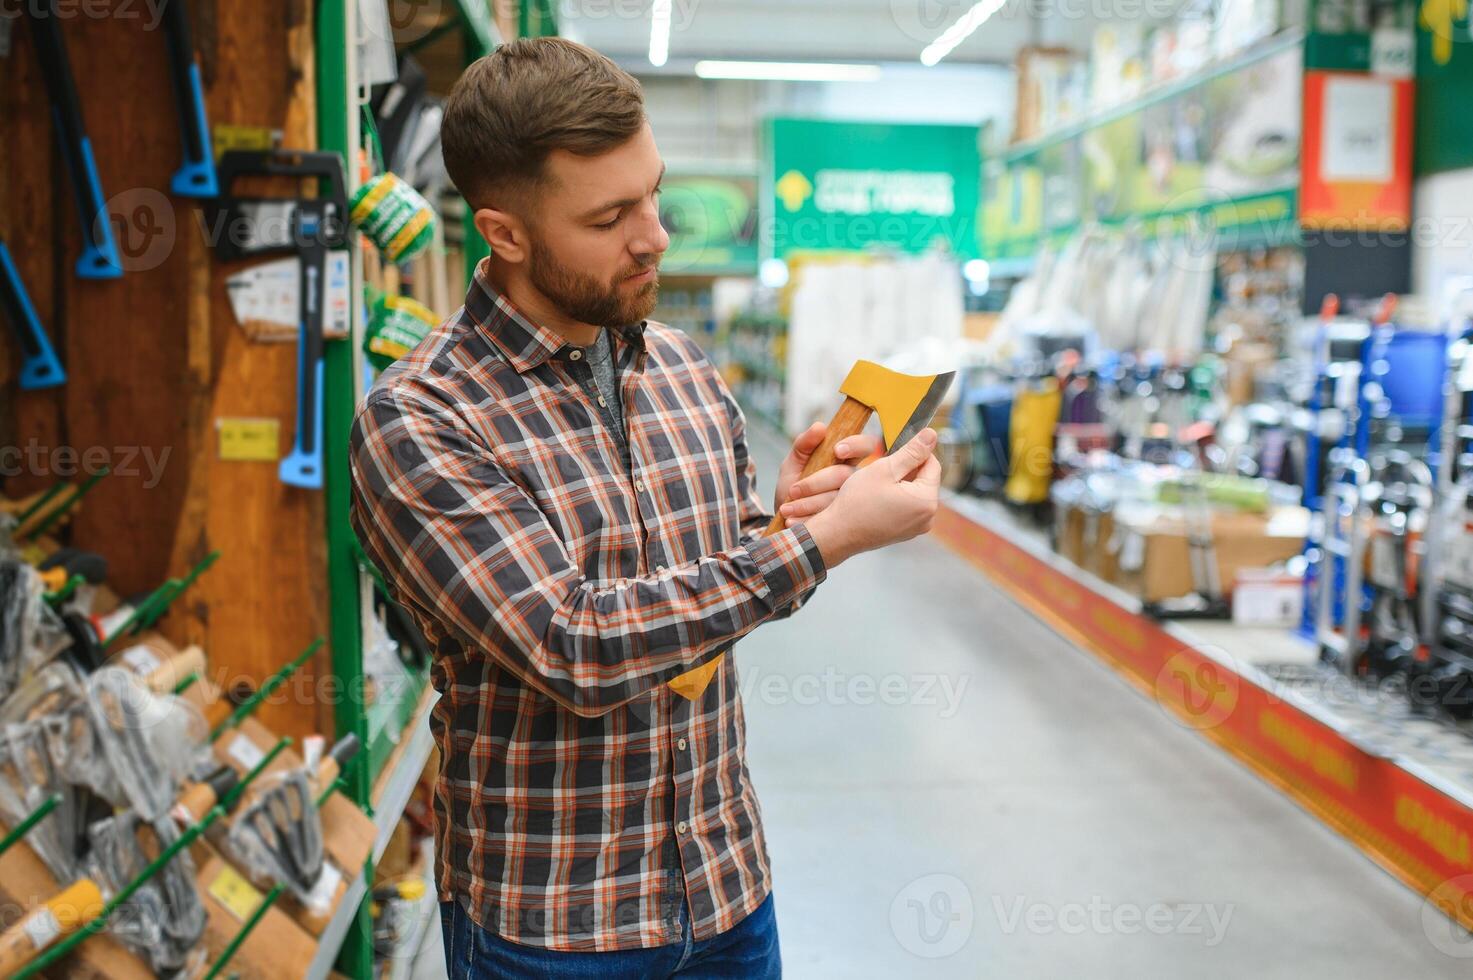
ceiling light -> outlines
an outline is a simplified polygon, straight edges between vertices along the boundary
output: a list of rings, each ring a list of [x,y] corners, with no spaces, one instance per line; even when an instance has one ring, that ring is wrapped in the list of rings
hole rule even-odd
[[[663,67],[668,60],[673,0],[654,0],[651,13],[652,19],[649,53],[649,62],[656,67]]]
[[[881,76],[879,65],[867,64],[702,60],[695,65],[695,74],[701,78],[720,79],[777,80],[798,81],[875,81]]]
[[[927,66],[934,66],[981,26],[1003,6],[1006,0],[980,0],[921,52],[920,61]]]

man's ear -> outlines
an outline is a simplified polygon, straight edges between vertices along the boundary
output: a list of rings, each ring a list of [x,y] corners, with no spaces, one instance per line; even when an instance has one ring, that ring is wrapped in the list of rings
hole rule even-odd
[[[521,263],[527,259],[529,241],[526,226],[522,220],[512,213],[491,208],[483,208],[475,211],[473,217],[474,224],[498,259],[511,263]]]

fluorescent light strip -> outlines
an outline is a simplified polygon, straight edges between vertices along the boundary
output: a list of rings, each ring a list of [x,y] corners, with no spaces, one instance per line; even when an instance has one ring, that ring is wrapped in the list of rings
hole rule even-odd
[[[882,75],[879,65],[826,63],[704,60],[696,63],[695,74],[701,78],[720,79],[809,81],[875,81]]]
[[[672,0],[654,0],[651,13],[652,21],[649,54],[649,62],[656,67],[663,67],[668,61],[672,13]]]
[[[964,14],[934,41],[923,50],[920,57],[921,62],[928,67],[936,65],[999,10],[1004,6],[1006,0],[980,0]]]

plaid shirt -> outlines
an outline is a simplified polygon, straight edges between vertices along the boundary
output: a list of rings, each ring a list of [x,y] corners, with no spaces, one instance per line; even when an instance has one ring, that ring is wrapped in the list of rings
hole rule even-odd
[[[628,467],[600,408],[584,352],[524,317],[487,282],[482,265],[461,309],[379,379],[361,410],[352,433],[353,527],[400,603],[412,611],[434,650],[432,681],[441,695],[431,721],[442,759],[435,793],[440,899],[461,901],[478,924],[514,942],[560,950],[603,951],[679,943],[679,902],[687,900],[695,940],[705,940],[740,923],[770,892],[770,869],[757,800],[745,762],[744,719],[734,658],[726,657],[699,701],[688,701],[665,686],[673,678],[714,658],[755,627],[796,611],[827,573],[814,540],[801,525],[763,538],[771,514],[757,494],[742,412],[700,347],[680,331],[651,321],[614,331],[631,463]]]

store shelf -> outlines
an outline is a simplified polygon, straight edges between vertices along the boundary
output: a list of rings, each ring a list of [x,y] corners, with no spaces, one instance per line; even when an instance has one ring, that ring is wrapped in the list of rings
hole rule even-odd
[[[434,744],[428,725],[429,711],[438,695],[428,688],[421,697],[412,720],[406,728],[399,746],[391,756],[375,788],[373,799],[373,817],[376,833],[370,864],[375,866],[381,858],[422,773]],[[320,980],[330,975],[343,942],[367,895],[368,885],[364,872],[360,871],[321,936],[317,952],[305,975],[308,980]]]
[[[1139,601],[1052,552],[1040,531],[1023,526],[998,504],[948,493],[935,523],[936,538],[981,569],[1022,608],[1113,669],[1189,732],[1208,739],[1363,851],[1365,855],[1422,895],[1448,895],[1444,907],[1466,928],[1473,926],[1473,885],[1465,871],[1466,854],[1458,844],[1460,829],[1473,824],[1473,757],[1465,733],[1440,722],[1413,716],[1408,705],[1386,708],[1335,685],[1344,678],[1324,674],[1313,649],[1301,645],[1296,663],[1267,663],[1251,631],[1218,624],[1161,623],[1142,615]],[[1286,645],[1295,639],[1285,631],[1275,631]]]
[[[402,948],[390,961],[384,975],[387,980],[408,980],[421,953],[432,924],[438,921],[438,902],[434,875],[433,842],[425,839],[421,854],[421,866],[424,873],[425,895],[419,904],[410,933],[406,937]]]
[[[1188,92],[1215,79],[1237,71],[1293,47],[1302,45],[1305,36],[1303,30],[1291,29],[1272,35],[1233,57],[1212,63],[1193,73],[1153,86],[1135,98],[1114,106],[1089,113],[1040,137],[1010,146],[998,159],[1005,165],[1032,155],[1050,146],[1069,140],[1095,128],[1142,111],[1151,106]]]
[[[762,362],[736,357],[731,361],[740,367],[749,378],[759,381],[772,381],[781,385],[785,383],[785,371],[774,363],[768,362]]]
[[[412,718],[405,729],[399,745],[391,756],[375,787],[372,805],[377,832],[371,859],[375,864],[379,861],[420,778],[433,747],[433,741],[428,722],[429,712],[438,696],[432,688],[427,688],[422,695]]]
[[[319,938],[317,951],[303,976],[307,980],[325,980],[332,972],[340,949],[367,895],[368,887],[365,875],[361,870],[349,887],[336,912]]]

